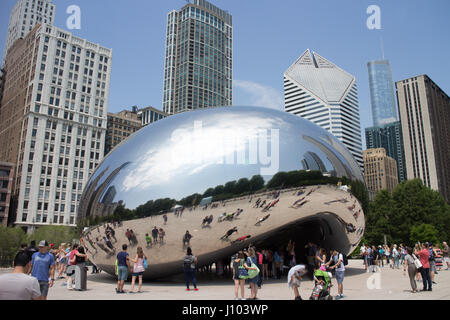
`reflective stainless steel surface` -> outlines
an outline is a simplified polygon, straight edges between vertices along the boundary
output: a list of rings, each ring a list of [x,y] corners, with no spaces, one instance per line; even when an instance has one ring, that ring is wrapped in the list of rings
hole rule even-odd
[[[109,273],[114,273],[115,255],[120,251],[123,243],[130,243],[124,233],[131,228],[134,232],[138,243],[129,246],[128,252],[134,258],[137,246],[141,246],[149,259],[149,267],[144,274],[146,278],[157,278],[181,272],[184,252],[182,239],[187,229],[193,236],[189,244],[199,259],[199,265],[204,265],[232,254],[250,243],[265,247],[280,245],[292,238],[302,241],[305,235],[327,247],[335,247],[346,253],[353,251],[364,233],[364,216],[360,203],[349,193],[330,185],[315,185],[302,188],[293,186],[283,175],[276,175],[283,181],[270,190],[250,187],[248,180],[241,180],[239,186],[225,183],[246,178],[251,182],[254,175],[261,175],[267,185],[276,173],[303,170],[317,170],[328,176],[347,177],[353,180],[363,181],[359,167],[347,149],[333,136],[311,122],[284,112],[259,107],[221,107],[177,114],[152,124],[135,133],[113,150],[102,162],[92,176],[81,198],[78,216],[79,221],[133,211],[137,219],[122,222],[122,226],[109,224],[116,231],[110,245],[104,242],[105,226],[92,226],[83,238],[93,261]],[[151,235],[154,225],[165,230],[164,244],[146,245],[145,234]],[[209,203],[212,199],[202,199],[208,206],[191,206],[210,188],[226,200]],[[219,223],[218,218],[224,213],[235,215]],[[227,231],[235,227],[239,230],[227,238],[223,237]],[[211,223],[202,224],[205,217],[210,215],[214,217]],[[261,207],[255,205],[258,198],[267,202]],[[163,212],[167,210],[168,223],[164,225]],[[239,237],[250,235],[248,239],[236,241]],[[280,192],[273,194],[274,188]],[[242,192],[235,191],[242,187]]]

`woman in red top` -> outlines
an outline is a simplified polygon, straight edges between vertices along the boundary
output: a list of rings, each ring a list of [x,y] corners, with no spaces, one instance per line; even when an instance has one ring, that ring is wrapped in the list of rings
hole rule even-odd
[[[423,242],[422,246],[422,250],[418,251],[417,249],[416,254],[418,256],[420,261],[422,265],[422,267],[420,270],[423,282],[423,291],[432,291],[432,283],[430,275],[430,269],[429,256],[430,254],[428,248],[428,244]]]

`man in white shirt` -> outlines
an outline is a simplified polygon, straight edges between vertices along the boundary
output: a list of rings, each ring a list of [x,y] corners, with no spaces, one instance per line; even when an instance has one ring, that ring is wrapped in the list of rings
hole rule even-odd
[[[368,264],[367,257],[366,246],[363,244],[360,248],[360,253],[364,261],[365,269],[366,271],[368,268]]]
[[[31,266],[31,261],[29,255],[24,251],[20,251],[16,256],[14,260],[14,269],[13,273],[1,275],[0,278],[0,300],[42,300],[41,292],[39,283],[37,279],[31,276],[27,275]]]

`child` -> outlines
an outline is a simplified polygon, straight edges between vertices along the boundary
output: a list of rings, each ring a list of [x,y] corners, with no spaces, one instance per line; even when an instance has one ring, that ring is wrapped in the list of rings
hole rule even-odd
[[[145,237],[147,245],[147,248],[151,246],[152,242],[152,238],[150,237],[148,233],[146,233]]]

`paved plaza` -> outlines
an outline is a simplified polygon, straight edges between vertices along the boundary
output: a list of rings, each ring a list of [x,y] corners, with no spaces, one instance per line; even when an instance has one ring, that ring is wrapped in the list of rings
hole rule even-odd
[[[63,285],[63,280],[57,280],[54,287],[49,290],[48,300],[230,300],[234,299],[234,288],[232,279],[219,279],[214,276],[200,273],[198,283],[199,291],[186,292],[182,275],[164,281],[152,282],[144,282],[143,293],[115,294],[116,279],[103,272],[99,274],[88,275],[88,290],[80,292],[67,290]],[[410,293],[409,276],[403,274],[403,269],[392,269],[385,266],[379,274],[366,273],[362,264],[362,260],[349,260],[344,283],[344,290],[345,300],[450,300],[450,271],[443,270],[436,275],[435,280],[437,284],[433,286],[433,292]],[[269,280],[264,282],[262,289],[258,291],[258,299],[263,300],[293,300],[293,292],[287,286],[286,276],[280,280]],[[303,299],[309,298],[313,287],[313,282],[305,278],[300,289],[300,293]],[[337,292],[337,287],[335,279],[333,279],[332,295],[335,296]],[[128,281],[124,286],[127,293],[130,288],[132,282]],[[249,296],[250,291],[246,285],[246,295]],[[422,289],[421,281],[417,288]],[[1,272],[8,272],[4,268]]]

